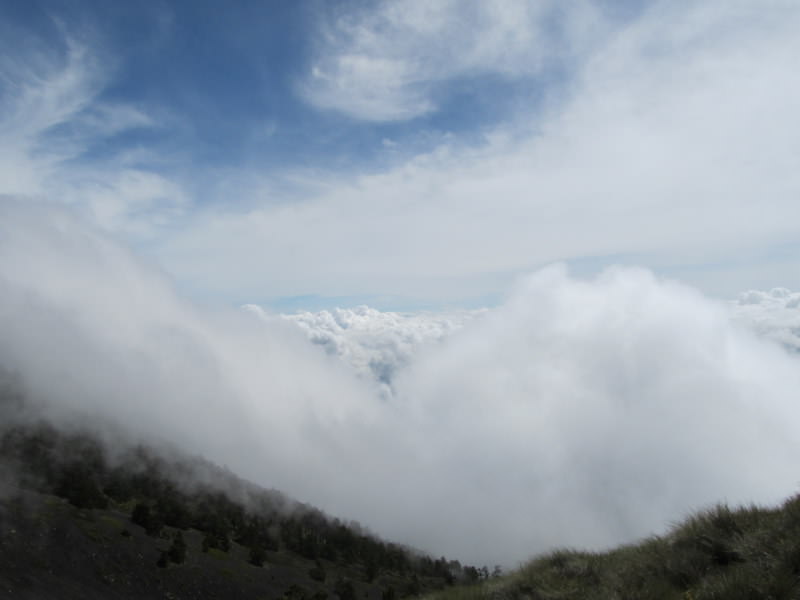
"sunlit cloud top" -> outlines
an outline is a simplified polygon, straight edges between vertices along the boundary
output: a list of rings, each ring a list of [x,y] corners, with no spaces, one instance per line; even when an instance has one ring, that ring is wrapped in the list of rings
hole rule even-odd
[[[586,2],[515,1],[242,3],[225,9],[197,2],[114,4],[84,0],[69,5],[47,1],[4,6],[0,30],[0,195],[67,205],[83,219],[153,258],[185,292],[204,302],[315,309],[365,302],[385,309],[475,307],[495,303],[519,276],[552,262],[567,262],[579,276],[616,263],[642,265],[718,296],[730,297],[744,289],[799,288],[800,142],[798,138],[800,7],[796,2]]]

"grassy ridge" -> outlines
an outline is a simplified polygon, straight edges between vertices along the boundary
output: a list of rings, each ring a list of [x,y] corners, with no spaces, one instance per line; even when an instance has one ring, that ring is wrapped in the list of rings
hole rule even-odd
[[[702,600],[709,599],[800,599],[800,496],[794,496],[778,508],[770,509],[752,506],[735,509],[720,505],[696,514],[673,528],[668,534],[647,539],[639,543],[600,553],[560,550],[538,558],[513,573],[471,587],[457,587],[429,596],[430,600],[465,600],[648,599]]]

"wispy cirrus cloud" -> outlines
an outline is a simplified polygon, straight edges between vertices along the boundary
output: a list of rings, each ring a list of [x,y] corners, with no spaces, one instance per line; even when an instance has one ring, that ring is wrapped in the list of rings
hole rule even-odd
[[[0,100],[2,108],[0,120],[0,194],[70,205],[100,227],[126,235],[149,235],[153,228],[182,212],[188,202],[187,195],[178,183],[160,173],[139,165],[135,153],[121,152],[107,142],[119,134],[159,126],[154,118],[135,105],[102,100],[103,91],[113,77],[113,66],[99,58],[103,53],[99,44],[81,41],[58,26],[57,30],[62,36],[48,42],[40,40],[17,51],[10,48],[0,66],[0,77],[4,83]]]
[[[464,78],[489,75],[513,81],[532,77],[585,49],[594,42],[604,27],[600,13],[590,2],[579,2],[564,10],[555,2],[500,1],[432,2],[415,1],[409,2],[382,2],[357,10],[331,11],[326,19],[321,19],[321,38],[309,72],[299,88],[304,98],[319,108],[335,110],[354,118],[370,121],[402,121],[422,116],[437,109],[449,83]]]
[[[98,69],[88,56],[86,47],[67,38],[65,54],[56,62],[52,52],[42,48],[34,52],[28,51],[20,60],[14,61],[8,53],[0,66],[3,84],[3,92],[0,101],[3,115],[0,119],[1,142],[0,183],[4,193],[38,195],[43,194],[43,179],[52,173],[60,162],[74,157],[82,149],[53,134],[54,129],[69,122],[90,105],[98,90]]]

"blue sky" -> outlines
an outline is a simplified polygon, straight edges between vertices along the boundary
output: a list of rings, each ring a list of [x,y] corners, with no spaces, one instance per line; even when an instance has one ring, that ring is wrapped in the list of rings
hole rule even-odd
[[[184,168],[201,166],[216,169],[251,167],[274,172],[294,166],[360,170],[381,168],[393,156],[385,148],[401,140],[413,140],[416,150],[431,148],[441,135],[479,135],[483,127],[496,123],[512,108],[514,94],[537,95],[530,82],[507,80],[487,72],[456,79],[435,92],[437,110],[401,119],[362,119],[305,103],[299,89],[318,56],[318,30],[324,22],[358,4],[307,2],[240,2],[224,10],[215,2],[149,3],[145,6],[103,2],[76,2],[66,12],[59,3],[45,2],[21,3],[10,11],[14,37],[30,40],[56,64],[65,60],[67,38],[84,46],[107,73],[94,92],[92,103],[133,106],[156,119],[152,127],[132,127],[114,135],[91,140],[81,158],[99,160],[104,156],[142,146],[172,155]],[[215,199],[199,197],[200,202]]]
[[[793,2],[624,2],[410,0],[399,2],[237,2],[224,6],[210,2],[7,2],[2,6],[0,81],[0,192],[6,197],[64,207],[159,265],[183,291],[199,301],[232,305],[253,301],[283,310],[365,302],[384,308],[475,306],[500,301],[520,276],[554,262],[566,262],[583,276],[617,263],[641,265],[717,296],[780,285],[799,288],[800,190],[796,109],[800,88],[794,62],[800,8]]]

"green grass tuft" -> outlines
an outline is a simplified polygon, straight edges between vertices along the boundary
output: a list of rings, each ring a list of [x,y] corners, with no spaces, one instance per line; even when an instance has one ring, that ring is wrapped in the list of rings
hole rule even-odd
[[[717,505],[694,515],[672,528],[665,536],[656,536],[602,553],[560,550],[539,557],[512,573],[471,586],[457,587],[427,596],[428,600],[497,600],[620,599],[709,600],[714,599],[737,600],[771,598],[800,598],[800,495],[786,501],[780,508],[770,509],[750,506],[733,509],[725,505]]]

